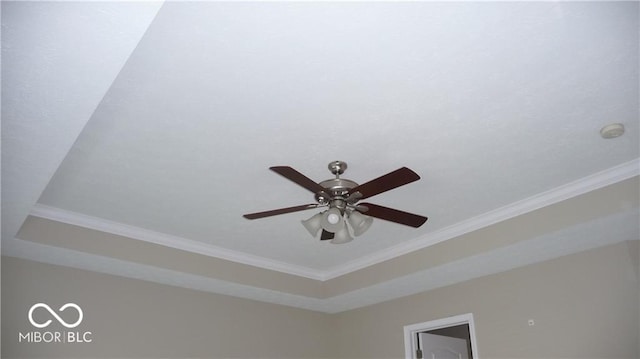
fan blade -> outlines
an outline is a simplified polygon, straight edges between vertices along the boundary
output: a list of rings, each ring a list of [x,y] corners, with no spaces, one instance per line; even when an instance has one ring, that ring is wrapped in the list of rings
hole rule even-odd
[[[327,231],[323,229],[320,240],[330,240],[334,238],[335,234]]]
[[[415,181],[421,178],[420,176],[410,169],[405,167],[399,169],[377,178],[353,188],[348,192],[352,194],[359,191],[362,195],[361,199],[368,198]]]
[[[369,208],[362,214],[373,217],[397,223],[417,228],[426,222],[428,218],[418,215],[394,209],[369,203],[360,203],[359,205]]]
[[[324,192],[326,189],[307,177],[296,170],[290,167],[286,166],[274,166],[269,169],[277,173],[299,185],[314,193]]]
[[[248,219],[256,219],[261,218],[295,212],[319,207],[319,204],[306,204],[308,205],[303,205],[291,207],[284,208],[273,210],[248,214],[242,216]]]

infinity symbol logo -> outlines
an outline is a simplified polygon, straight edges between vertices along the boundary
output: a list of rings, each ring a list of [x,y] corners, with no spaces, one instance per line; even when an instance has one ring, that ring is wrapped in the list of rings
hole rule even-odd
[[[76,309],[78,313],[78,320],[74,323],[70,324],[66,322],[55,312],[45,303],[37,303],[31,307],[28,313],[28,318],[31,324],[35,327],[39,328],[43,328],[49,326],[52,320],[48,320],[41,324],[34,321],[33,316],[33,312],[38,308],[43,308],[47,310],[58,322],[67,328],[75,328],[82,322],[83,318],[83,313],[81,308],[77,304],[73,303],[68,303],[60,307],[59,311],[61,312],[70,307]]]

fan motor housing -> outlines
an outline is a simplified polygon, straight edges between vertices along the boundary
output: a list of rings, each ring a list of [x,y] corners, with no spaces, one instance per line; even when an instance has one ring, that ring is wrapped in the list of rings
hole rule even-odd
[[[349,189],[350,189],[355,187],[359,185],[355,182],[348,179],[338,178],[327,180],[318,183],[323,187],[327,189],[329,194],[333,196],[339,196],[343,195],[347,193]]]
[[[358,186],[358,184],[351,180],[343,178],[334,178],[332,179],[320,182],[319,185],[327,189],[326,193],[330,196],[329,198],[325,197],[323,192],[316,194],[316,201],[321,204],[325,205],[327,204],[331,207],[338,208],[342,213],[346,209],[347,203],[344,198],[348,194],[350,189]]]
[[[324,193],[317,193],[315,196],[316,201],[321,204],[327,204],[333,200],[337,197],[340,198],[346,195],[350,189],[358,186],[358,184],[352,180],[340,178],[334,178],[336,179],[331,179],[320,182],[319,185],[326,189],[326,194],[330,196],[327,198]]]

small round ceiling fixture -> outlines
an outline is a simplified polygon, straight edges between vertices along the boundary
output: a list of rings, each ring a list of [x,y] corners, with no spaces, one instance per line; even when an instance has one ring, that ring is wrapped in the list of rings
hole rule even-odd
[[[605,139],[609,139],[619,137],[623,135],[625,130],[624,125],[620,123],[613,123],[615,124],[610,124],[603,127],[600,131],[601,136]]]

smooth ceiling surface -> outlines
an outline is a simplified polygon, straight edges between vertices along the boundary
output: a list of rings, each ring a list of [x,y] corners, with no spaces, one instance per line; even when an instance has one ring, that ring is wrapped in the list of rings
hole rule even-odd
[[[568,2],[504,3],[333,3],[277,3],[169,2],[163,5],[41,196],[40,204],[315,270],[325,270],[421,237],[477,216],[638,158],[638,3],[572,3]],[[418,230],[377,219],[367,233],[348,244],[336,246],[313,239],[299,223],[317,212],[313,210],[252,221],[242,218],[241,214],[314,202],[312,194],[267,169],[274,165],[290,165],[316,181],[332,178],[325,165],[335,159],[349,162],[345,177],[361,183],[406,165],[422,176],[420,181],[372,198],[371,202],[429,216],[429,221]],[[603,140],[597,131],[609,122],[624,122],[628,133],[616,140]]]
[[[66,223],[92,223],[92,229],[111,231],[114,235],[139,234],[178,247],[246,260],[245,263],[269,263],[313,278],[444,234],[462,233],[637,175],[639,145],[638,2],[165,2],[160,9],[148,12],[138,29],[135,47],[115,61],[88,45],[74,46],[74,34],[92,34],[98,44],[115,36],[111,27],[97,28],[72,17],[53,23],[75,25],[70,32],[53,31],[56,27],[46,22],[29,31],[9,16],[31,6],[25,14],[51,14],[50,7],[66,6],[61,13],[73,15],[72,3],[3,3],[3,57],[13,55],[10,66],[3,60],[3,78],[10,74],[17,79],[3,86],[3,162],[10,155],[17,160],[3,166],[3,222],[6,217],[19,218],[16,208],[33,208],[32,214]],[[369,199],[370,202],[428,216],[429,220],[420,230],[376,219],[368,233],[343,246],[324,243],[310,236],[299,222],[314,215],[313,210],[251,221],[242,218],[242,214],[314,202],[312,194],[267,169],[275,165],[290,165],[317,182],[333,177],[326,168],[328,161],[345,160],[350,166],[343,177],[362,183],[406,165],[422,177],[421,180]],[[101,92],[84,93],[77,89],[60,93],[60,100],[53,103],[29,97],[19,79],[29,73],[56,73],[56,77],[30,78],[29,88],[38,88],[43,95],[56,93],[66,81],[60,65],[71,60],[97,70],[83,72],[80,78],[87,82],[92,76],[108,84]],[[62,160],[64,151],[57,156],[39,156],[38,151],[47,151],[32,145],[49,134],[51,143],[70,143],[80,126],[68,126],[64,111],[50,113],[67,102],[83,110],[74,114],[87,123]],[[83,5],[92,11],[77,9],[80,18],[112,17],[114,26],[121,22],[136,23],[136,17],[114,20],[127,11],[101,8],[101,4]],[[620,121],[628,131],[620,139],[602,140],[598,130],[608,123]],[[32,153],[7,145],[7,120],[24,133],[11,139],[37,148]],[[637,238],[636,206],[627,211],[625,227],[613,232]],[[44,55],[22,65],[8,43]],[[51,46],[36,35],[43,33],[67,36],[70,44]],[[46,178],[48,185],[21,185],[29,180],[29,175],[40,169],[38,178]],[[6,193],[22,190],[30,196],[6,203]],[[100,71],[99,65],[107,61],[120,71]],[[607,232],[604,218],[599,222],[595,237]],[[39,118],[58,131],[45,131],[38,127]],[[577,239],[590,232],[583,227],[572,232]],[[30,108],[36,115],[26,115],[14,108]],[[597,238],[585,239],[585,243],[597,243]],[[42,247],[38,259],[47,257]]]

